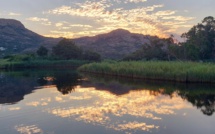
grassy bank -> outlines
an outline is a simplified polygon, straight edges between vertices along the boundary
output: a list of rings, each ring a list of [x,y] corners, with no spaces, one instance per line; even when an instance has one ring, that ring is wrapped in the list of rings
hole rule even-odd
[[[170,81],[187,82],[200,82],[204,83],[206,82],[211,83],[215,83],[215,64],[209,63],[186,62],[151,62],[130,61],[128,62],[109,62],[95,63],[87,64],[82,66],[78,69],[79,71],[95,73],[107,75],[110,75],[124,77],[139,78],[143,79],[164,80]]]
[[[0,69],[11,69],[28,68],[65,68],[74,67],[78,67],[89,62],[86,61],[74,60],[38,60],[22,61],[9,61],[5,59],[0,59]]]

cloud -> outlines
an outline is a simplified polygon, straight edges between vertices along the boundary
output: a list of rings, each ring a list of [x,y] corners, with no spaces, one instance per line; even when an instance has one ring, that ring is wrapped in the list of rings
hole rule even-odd
[[[176,11],[166,10],[168,11],[159,11],[154,14],[157,16],[167,16],[172,15],[176,13]]]
[[[146,2],[148,0],[126,0],[129,2],[139,3],[140,2]]]
[[[51,10],[44,12],[47,14],[58,15],[68,15],[73,17],[80,18],[91,21],[95,26],[80,24],[71,24],[68,26],[63,27],[60,29],[66,30],[70,30],[70,27],[77,27],[81,28],[79,33],[73,33],[77,36],[86,33],[92,33],[99,34],[120,28],[126,29],[134,33],[139,33],[152,35],[156,35],[160,37],[168,37],[170,32],[177,32],[173,28],[168,25],[165,25],[166,22],[174,22],[176,21],[185,23],[195,18],[192,17],[186,17],[175,15],[180,11],[168,10],[161,10],[164,6],[163,4],[146,6],[137,6],[132,8],[126,9],[121,5],[123,1],[119,0],[103,0],[99,1],[88,1],[81,3],[77,3],[72,6],[68,6],[64,5]],[[127,0],[123,2],[128,2],[136,4],[140,2],[148,2],[145,0]],[[182,27],[185,25],[178,25],[175,27]],[[117,8],[115,8],[114,4],[118,4]],[[64,31],[65,34],[72,31]]]
[[[77,24],[71,24],[70,27],[81,27],[88,28],[92,28],[92,26],[91,25],[87,25]]]
[[[135,3],[146,2],[148,0],[113,0],[113,2],[120,3]]]
[[[194,19],[194,17],[190,17],[176,16],[166,16],[161,18],[165,20],[170,20],[183,21],[189,21]]]
[[[22,16],[20,15],[22,14],[18,13],[11,12],[7,15],[12,16]]]
[[[55,24],[56,27],[60,27],[63,26],[63,23],[59,23],[61,22]]]
[[[48,18],[46,18],[32,17],[25,19],[31,21],[35,22],[39,22],[43,25],[51,25],[52,24],[51,21],[50,22]]]
[[[37,22],[44,21],[48,21],[48,19],[46,18],[41,18],[35,17],[31,17],[26,19],[32,21]]]

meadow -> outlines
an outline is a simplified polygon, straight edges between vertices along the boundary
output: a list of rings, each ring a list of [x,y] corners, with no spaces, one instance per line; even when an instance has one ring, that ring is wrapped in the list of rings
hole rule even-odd
[[[159,61],[124,61],[120,62],[110,61],[108,62],[94,63],[86,64],[78,68],[79,71],[84,72],[95,73],[105,75],[109,75],[122,77],[126,77],[142,79],[162,80],[169,81],[185,82],[190,83],[188,82],[210,83],[215,83],[215,65],[214,63],[210,63],[188,62],[183,62],[175,61],[171,62]]]

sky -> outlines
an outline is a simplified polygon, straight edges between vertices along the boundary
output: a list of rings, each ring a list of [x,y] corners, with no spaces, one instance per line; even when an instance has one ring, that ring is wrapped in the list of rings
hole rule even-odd
[[[182,33],[186,32],[194,25],[201,22],[207,16],[214,16],[215,10],[215,0],[0,0],[0,18],[16,19],[22,22],[25,26],[27,28],[41,35],[49,37],[60,37],[75,38],[85,36],[94,36],[102,33],[106,33],[119,28],[128,30],[133,33],[137,33],[163,37],[168,37],[172,34],[179,37]]]

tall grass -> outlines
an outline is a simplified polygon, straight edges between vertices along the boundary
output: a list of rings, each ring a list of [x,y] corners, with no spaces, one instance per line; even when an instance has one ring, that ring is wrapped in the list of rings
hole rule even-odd
[[[187,62],[176,62],[150,61],[146,62],[134,61],[129,61],[125,62],[109,62],[95,63],[87,64],[82,66],[77,70],[82,71],[96,73],[126,77],[139,78],[149,79],[162,80],[174,81],[183,82],[206,82],[215,83],[215,64],[211,63],[207,63]]]
[[[64,67],[62,68],[73,67],[77,67],[90,62],[85,61],[75,60],[38,60],[22,61],[10,61],[3,59],[1,59],[0,62],[0,69],[10,69],[27,68],[60,68]]]

